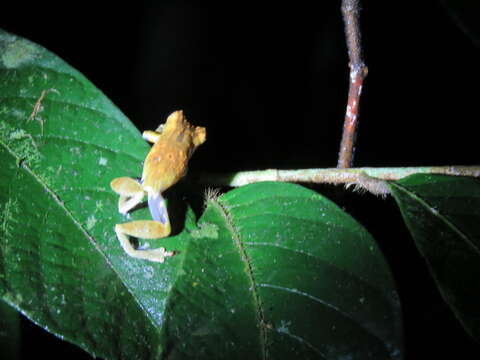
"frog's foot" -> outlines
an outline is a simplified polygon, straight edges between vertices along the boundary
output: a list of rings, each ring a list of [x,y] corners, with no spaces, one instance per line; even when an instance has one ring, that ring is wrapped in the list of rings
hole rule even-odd
[[[115,227],[115,231],[120,242],[125,252],[132,257],[151,261],[163,263],[165,258],[174,255],[174,252],[165,250],[165,248],[138,250],[133,247],[128,237],[129,236],[145,239],[153,239],[167,237],[170,233],[170,223],[164,224],[156,221],[146,220],[142,220],[138,221],[134,221],[122,224],[117,224]]]
[[[145,191],[143,190],[142,186],[138,180],[132,178],[126,177],[122,177],[113,179],[110,185],[113,191],[120,195],[118,204],[118,208],[120,213],[125,214],[134,207],[140,203],[141,203],[145,195]]]

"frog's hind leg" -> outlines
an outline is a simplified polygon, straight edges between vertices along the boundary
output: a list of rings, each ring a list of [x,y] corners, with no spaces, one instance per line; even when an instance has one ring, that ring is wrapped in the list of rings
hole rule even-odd
[[[126,177],[122,177],[113,179],[110,185],[113,191],[120,195],[118,204],[118,208],[120,213],[125,214],[134,207],[140,203],[141,203],[145,195],[145,191],[143,190],[142,186],[138,180],[132,178]]]
[[[115,227],[115,231],[120,242],[125,252],[132,257],[151,261],[163,263],[165,258],[166,257],[175,255],[172,251],[168,251],[164,248],[139,250],[133,247],[128,237],[129,236],[145,239],[153,239],[167,237],[171,231],[169,223],[163,224],[157,221],[147,220],[141,220],[139,221],[134,221],[122,224],[117,224]]]

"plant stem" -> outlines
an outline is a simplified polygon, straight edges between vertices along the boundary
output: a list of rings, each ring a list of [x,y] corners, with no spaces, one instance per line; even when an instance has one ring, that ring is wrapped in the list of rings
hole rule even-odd
[[[345,27],[346,42],[348,51],[350,74],[350,80],[347,105],[337,167],[340,168],[350,168],[353,164],[353,159],[355,147],[356,133],[358,125],[359,105],[363,83],[368,71],[362,57],[361,36],[359,24],[359,0],[342,0],[342,4],[341,8]]]
[[[388,168],[374,168],[370,167],[343,169],[334,168],[316,169],[281,170],[273,169],[254,171],[249,171],[221,174],[205,174],[200,177],[199,181],[202,183],[219,186],[239,187],[251,183],[263,181],[277,181],[288,182],[311,183],[348,184],[357,183],[363,181],[362,177],[366,175],[369,177],[382,180],[398,180],[409,175],[421,173],[422,174],[437,174],[463,176],[468,176],[480,178],[480,166],[436,166],[431,167],[410,167]]]

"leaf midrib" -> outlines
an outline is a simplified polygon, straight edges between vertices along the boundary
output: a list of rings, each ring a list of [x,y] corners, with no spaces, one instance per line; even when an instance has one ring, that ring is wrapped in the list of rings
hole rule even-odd
[[[428,201],[424,199],[419,195],[405,187],[397,182],[390,184],[403,192],[412,199],[416,201],[430,213],[434,216],[438,217],[441,221],[445,223],[447,227],[448,227],[470,246],[479,256],[480,254],[480,249],[470,240],[468,236],[451,221],[449,220],[447,216],[443,214],[438,210],[432,211],[435,207],[431,205]]]
[[[120,282],[138,305],[149,320],[154,329],[156,329],[156,323],[150,313],[137,298],[132,290],[124,281],[104,252],[95,240],[74,216],[61,200],[59,196],[38,176],[31,170],[27,164],[22,163],[21,166],[28,174],[34,178],[57,204],[57,205],[61,207],[67,216],[80,231],[85,238],[93,245],[95,249],[103,258],[107,265],[116,275]],[[19,156],[13,151],[0,139],[0,143],[16,160],[21,160]]]
[[[254,304],[256,312],[256,317],[260,334],[260,340],[262,359],[267,359],[267,332],[265,326],[265,318],[263,309],[258,292],[258,285],[254,276],[250,258],[248,256],[241,240],[239,232],[235,226],[230,212],[226,206],[222,202],[215,198],[210,200],[210,201],[219,212],[227,224],[227,228],[231,235],[235,246],[238,250],[240,257],[245,264],[245,272],[249,281]]]

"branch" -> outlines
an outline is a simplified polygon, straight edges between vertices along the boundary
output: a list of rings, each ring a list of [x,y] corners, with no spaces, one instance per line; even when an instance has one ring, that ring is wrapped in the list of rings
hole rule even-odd
[[[341,8],[345,27],[346,40],[349,58],[350,76],[350,81],[347,105],[339,156],[337,168],[350,168],[353,163],[356,133],[358,125],[359,105],[363,83],[368,71],[362,57],[361,36],[359,25],[359,0],[342,0],[342,4]]]
[[[275,181],[305,183],[317,183],[354,185],[375,194],[382,195],[389,193],[388,187],[385,181],[398,180],[404,177],[414,174],[437,174],[461,176],[468,176],[480,178],[480,166],[440,166],[438,167],[411,167],[389,168],[373,168],[369,167],[361,168],[339,169],[335,168],[317,169],[281,170],[274,169],[254,171],[250,171],[222,174],[204,174],[197,179],[200,183],[218,186],[224,186],[237,187],[256,182],[265,181]]]

